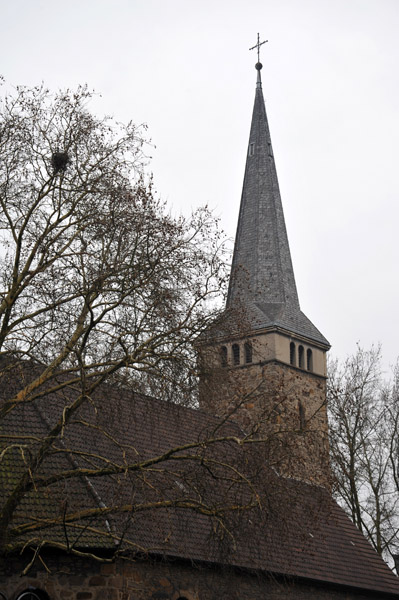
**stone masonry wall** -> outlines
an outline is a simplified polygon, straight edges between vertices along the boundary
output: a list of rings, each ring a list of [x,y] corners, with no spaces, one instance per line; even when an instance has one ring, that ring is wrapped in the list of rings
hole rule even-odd
[[[324,378],[302,370],[274,361],[263,364],[254,364],[232,368],[213,368],[203,374],[200,385],[200,408],[219,416],[229,415],[241,424],[245,432],[257,431],[259,435],[273,439],[274,450],[281,454],[273,457],[281,462],[281,473],[328,486],[330,481],[327,410],[326,408],[326,382]]]
[[[116,563],[104,564],[77,557],[59,555],[45,558],[49,573],[40,563],[32,569],[29,575],[21,577],[20,573],[23,567],[20,559],[9,560],[7,564],[0,565],[0,591],[7,600],[17,600],[20,594],[29,590],[34,591],[43,598],[47,596],[49,600],[224,600],[262,600],[266,597],[270,600],[307,600],[311,598],[319,600],[361,600],[382,598],[377,594],[367,596],[355,591],[341,590],[304,582],[290,582],[234,570],[225,570],[214,567],[203,567],[181,562],[131,562],[119,559]]]

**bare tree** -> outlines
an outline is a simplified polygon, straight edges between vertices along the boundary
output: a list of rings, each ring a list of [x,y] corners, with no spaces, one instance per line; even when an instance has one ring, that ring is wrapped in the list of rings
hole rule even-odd
[[[53,98],[44,89],[20,90],[15,98],[6,98],[1,107],[0,140],[1,163],[0,172],[2,242],[4,249],[1,266],[0,351],[24,359],[30,358],[46,365],[45,379],[60,367],[94,382],[127,367],[139,377],[149,370],[153,378],[160,364],[177,362],[187,366],[186,342],[194,338],[207,322],[206,303],[219,292],[224,280],[223,264],[220,257],[220,236],[215,227],[215,221],[206,209],[199,210],[189,219],[172,219],[154,196],[151,182],[145,182],[141,167],[144,160],[142,130],[130,124],[125,127],[95,118],[84,108],[91,95],[84,87],[76,93],[59,94]],[[2,414],[12,406],[12,401],[4,406]]]
[[[85,450],[73,448],[65,432],[73,420],[83,422],[82,406],[94,406],[96,390],[107,382],[115,388],[128,384],[136,390],[181,401],[191,396],[196,367],[192,343],[208,323],[211,312],[215,315],[215,301],[226,283],[221,236],[214,218],[206,208],[198,210],[189,218],[173,218],[153,192],[152,182],[143,175],[143,127],[126,126],[90,115],[86,107],[91,95],[86,88],[51,95],[47,90],[18,88],[15,95],[6,97],[0,105],[0,201],[1,205],[0,376],[3,385],[0,412],[3,468],[12,454],[17,452],[18,473],[5,470],[6,493],[0,511],[1,546],[3,551],[9,540],[8,529],[25,495],[81,475],[83,466],[75,461]],[[142,461],[128,458],[110,464],[110,457],[102,456],[84,477],[145,469]],[[11,428],[12,418],[27,419],[26,412],[34,404],[46,427],[42,437]],[[71,462],[50,478],[44,475],[46,461],[55,453],[67,453]],[[178,450],[171,448],[152,458],[160,463]],[[79,519],[66,512],[64,522]],[[39,530],[37,518],[28,530]],[[211,437],[215,441],[221,437],[216,431]],[[87,428],[94,427],[88,418]]]
[[[395,370],[393,381],[388,383],[383,380],[381,369],[381,348],[373,348],[368,351],[358,348],[357,354],[348,358],[342,365],[333,360],[329,366],[328,395],[330,438],[332,465],[335,477],[335,493],[338,500],[347,511],[356,525],[370,541],[378,553],[389,560],[390,556],[398,553],[399,545],[398,535],[399,527],[398,513],[399,507],[399,484],[397,469],[399,425],[398,369]]]

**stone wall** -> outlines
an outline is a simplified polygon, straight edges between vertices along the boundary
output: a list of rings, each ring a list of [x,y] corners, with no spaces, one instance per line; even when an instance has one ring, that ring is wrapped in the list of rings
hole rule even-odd
[[[361,600],[383,598],[380,594],[363,595],[359,592],[303,582],[291,582],[235,570],[225,570],[215,567],[197,566],[179,561],[172,562],[160,561],[139,561],[135,562],[119,559],[116,563],[103,564],[83,558],[61,555],[43,556],[48,572],[39,560],[27,576],[19,576],[24,564],[20,559],[8,560],[6,564],[0,565],[0,592],[9,600],[17,600],[20,594],[30,589],[43,598],[51,600],[238,600],[306,600],[312,599],[323,600]]]
[[[235,367],[204,369],[200,384],[200,408],[219,416],[229,416],[241,424],[245,432],[255,431],[260,435],[273,440],[275,454],[274,459],[281,464],[281,473],[324,485],[329,487],[330,480],[327,409],[326,404],[326,382],[325,378],[276,361],[270,361],[264,364],[252,364]]]

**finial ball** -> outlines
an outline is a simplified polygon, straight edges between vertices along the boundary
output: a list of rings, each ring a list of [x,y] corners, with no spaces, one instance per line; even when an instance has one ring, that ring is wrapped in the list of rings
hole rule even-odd
[[[263,66],[262,64],[263,63],[257,62],[255,66],[256,70],[260,71],[261,70]]]

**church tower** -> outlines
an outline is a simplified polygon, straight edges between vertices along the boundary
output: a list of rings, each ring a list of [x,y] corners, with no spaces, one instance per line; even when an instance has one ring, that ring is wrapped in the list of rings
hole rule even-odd
[[[282,473],[325,485],[329,475],[328,460],[328,430],[326,406],[326,353],[331,345],[300,309],[281,200],[262,88],[258,38],[257,82],[241,201],[226,308],[224,312],[201,342],[200,349],[202,372],[200,387],[200,406],[206,410],[238,420],[248,432],[279,441],[275,445],[277,467]]]

